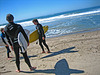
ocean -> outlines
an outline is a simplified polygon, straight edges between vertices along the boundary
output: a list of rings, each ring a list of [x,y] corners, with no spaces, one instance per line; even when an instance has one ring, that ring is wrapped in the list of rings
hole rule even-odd
[[[42,24],[43,26],[48,25],[49,27],[47,34],[46,32],[46,36],[47,38],[51,37],[55,37],[69,34],[81,32],[88,31],[96,30],[100,30],[100,6],[96,6],[98,7],[93,7],[89,8],[76,10],[64,12],[54,14],[45,16],[37,17],[35,17],[23,20],[18,21],[14,22],[17,23],[21,25],[23,25],[21,26],[25,29],[27,29],[31,32],[33,32],[35,29],[36,31],[35,26],[32,22],[33,19],[38,19],[41,25]],[[2,24],[1,23],[0,28],[5,27],[6,24]]]

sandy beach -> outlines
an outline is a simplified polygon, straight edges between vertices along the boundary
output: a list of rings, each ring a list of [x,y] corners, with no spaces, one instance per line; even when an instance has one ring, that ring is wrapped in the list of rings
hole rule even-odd
[[[52,53],[46,54],[48,53],[41,54],[41,49],[39,45],[35,42],[31,43],[27,50],[27,53],[31,62],[32,66],[36,66],[38,68],[34,71],[30,71],[28,67],[24,61],[24,60],[21,54],[20,55],[20,62],[21,72],[19,73],[15,72],[16,69],[14,52],[12,50],[11,56],[13,56],[14,57],[10,60],[7,60],[6,55],[6,49],[4,48],[0,48],[0,75],[100,75],[100,31],[95,31],[91,32],[82,33],[67,35],[58,37],[50,38],[46,39],[46,41],[50,48],[51,52]],[[45,51],[47,51],[46,48]]]

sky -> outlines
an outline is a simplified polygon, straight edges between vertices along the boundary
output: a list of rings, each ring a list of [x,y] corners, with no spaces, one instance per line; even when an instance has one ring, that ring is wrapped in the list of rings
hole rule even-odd
[[[61,12],[74,10],[86,8],[98,6],[100,6],[100,0],[0,0],[0,24],[7,23],[6,19],[6,15],[10,13],[11,14],[13,14],[15,18],[14,20],[16,21],[30,18],[37,17],[41,16],[48,15]]]

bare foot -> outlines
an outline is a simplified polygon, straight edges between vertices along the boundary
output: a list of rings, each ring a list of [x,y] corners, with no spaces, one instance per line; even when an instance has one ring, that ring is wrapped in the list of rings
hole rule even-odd
[[[47,51],[47,53],[52,53],[49,51]]]
[[[9,60],[11,60],[11,58],[6,58]]]
[[[20,70],[16,70],[16,72],[20,72]]]
[[[31,71],[36,69],[38,67],[31,67],[30,70]]]
[[[45,51],[41,52],[44,53],[45,53]]]

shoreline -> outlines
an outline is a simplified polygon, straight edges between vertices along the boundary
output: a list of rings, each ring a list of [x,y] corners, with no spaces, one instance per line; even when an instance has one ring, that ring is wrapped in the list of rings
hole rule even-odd
[[[69,33],[64,34],[60,35],[59,35],[48,37],[45,39],[51,38],[55,38],[59,37],[64,36],[75,34],[84,33],[97,31],[100,31],[100,28],[96,28],[92,29],[81,31]],[[0,44],[0,48],[4,48],[6,46],[3,46]],[[2,43],[3,43],[1,39],[0,38],[0,43]]]
[[[60,34],[62,35],[57,35],[49,37],[46,38],[51,38],[64,36],[69,35],[82,33],[92,32],[96,31],[100,31],[100,28],[96,28],[92,29],[80,31],[70,33]]]

